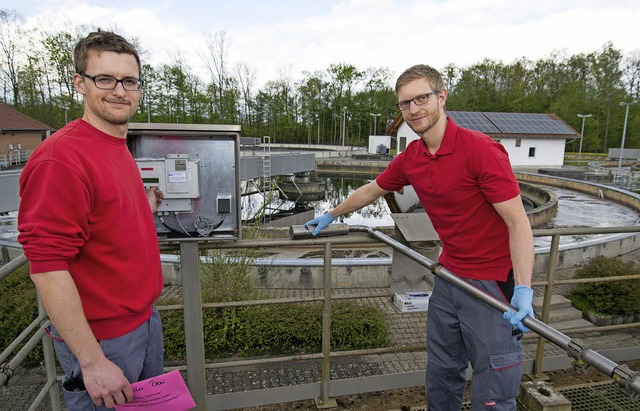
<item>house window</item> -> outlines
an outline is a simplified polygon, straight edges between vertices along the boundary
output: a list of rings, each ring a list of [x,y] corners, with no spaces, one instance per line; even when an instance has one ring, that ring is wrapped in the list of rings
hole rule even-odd
[[[516,147],[521,147],[522,138],[521,140],[521,138],[517,138],[515,144]]]
[[[398,140],[399,140],[398,145],[398,152],[404,151],[406,148],[406,144],[407,138],[405,137],[399,137]]]
[[[535,147],[531,147],[530,146],[529,151],[528,157],[530,158],[534,158],[535,156],[536,149]]]

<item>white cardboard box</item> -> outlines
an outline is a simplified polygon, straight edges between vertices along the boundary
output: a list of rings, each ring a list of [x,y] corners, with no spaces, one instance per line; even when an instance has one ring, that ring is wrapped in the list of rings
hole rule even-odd
[[[428,311],[428,306],[429,298],[432,292],[430,291],[410,291],[412,292],[395,293],[394,298],[394,302],[398,309],[402,312],[413,312]]]

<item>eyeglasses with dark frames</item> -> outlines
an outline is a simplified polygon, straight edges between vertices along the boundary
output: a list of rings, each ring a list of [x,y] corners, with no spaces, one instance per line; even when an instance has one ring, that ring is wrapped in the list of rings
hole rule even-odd
[[[420,106],[428,103],[431,95],[439,94],[440,90],[434,90],[434,91],[424,94],[419,95],[409,100],[403,100],[396,104],[399,110],[403,111],[407,110],[410,106],[411,102],[413,102],[417,105]]]
[[[104,75],[92,76],[85,73],[79,73],[83,76],[93,81],[95,85],[98,89],[107,90],[112,90],[116,88],[118,83],[121,83],[125,91],[140,91],[144,84],[144,82],[142,79],[133,77],[128,77],[121,79],[117,79],[113,77]]]

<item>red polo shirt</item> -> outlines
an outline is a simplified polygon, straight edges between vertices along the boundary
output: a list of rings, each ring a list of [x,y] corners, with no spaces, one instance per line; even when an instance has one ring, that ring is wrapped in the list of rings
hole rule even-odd
[[[512,265],[509,248],[509,233],[506,225],[492,204],[509,200],[520,194],[519,187],[512,170],[507,153],[503,146],[482,133],[460,127],[449,117],[441,147],[434,154],[430,154],[424,141],[420,138],[410,143],[405,150],[395,158],[376,180],[380,187],[389,191],[397,191],[406,185],[412,185],[442,242],[442,253],[438,260],[441,264],[461,277],[504,281]]]

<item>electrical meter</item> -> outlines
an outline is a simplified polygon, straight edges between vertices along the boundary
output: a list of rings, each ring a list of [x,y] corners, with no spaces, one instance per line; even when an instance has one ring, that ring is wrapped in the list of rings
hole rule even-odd
[[[164,193],[164,199],[158,208],[158,213],[167,212],[172,212],[189,213],[193,211],[193,207],[192,200],[200,197],[199,188],[198,161],[189,160],[189,154],[169,154],[163,159],[136,159],[145,189],[155,186]]]

